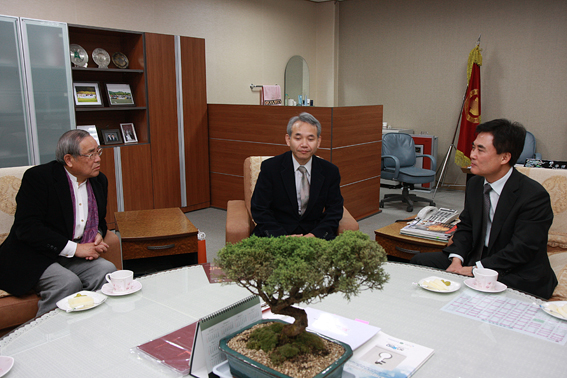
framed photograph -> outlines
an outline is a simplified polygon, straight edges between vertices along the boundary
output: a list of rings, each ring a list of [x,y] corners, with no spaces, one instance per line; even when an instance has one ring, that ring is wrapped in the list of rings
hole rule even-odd
[[[121,123],[120,126],[122,133],[124,143],[133,143],[138,142],[137,136],[135,130],[134,124],[132,123]]]
[[[104,144],[106,145],[123,143],[122,138],[120,134],[120,130],[116,129],[104,129],[106,130],[102,130],[102,135]]]
[[[75,103],[76,106],[103,106],[102,99],[100,93],[99,86],[97,82],[74,82],[73,87]]]
[[[77,129],[81,129],[86,131],[94,138],[98,145],[100,145],[101,144],[99,140],[98,133],[95,125],[84,125],[80,126],[77,126]]]
[[[110,106],[135,106],[132,91],[129,84],[108,84],[107,82],[106,87]]]

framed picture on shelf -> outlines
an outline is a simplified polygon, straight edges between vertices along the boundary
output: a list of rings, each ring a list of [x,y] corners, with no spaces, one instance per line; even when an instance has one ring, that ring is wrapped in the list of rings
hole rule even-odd
[[[120,134],[120,130],[116,129],[104,129],[106,130],[102,130],[102,135],[104,144],[107,145],[115,144],[119,144],[123,143],[122,138]]]
[[[75,103],[76,106],[103,106],[102,99],[100,93],[99,86],[97,82],[73,82],[73,88]]]
[[[124,143],[133,143],[138,142],[138,139],[135,130],[134,124],[132,123],[121,123],[120,126],[122,133]]]
[[[106,86],[109,102],[110,106],[135,106],[132,91],[129,84],[111,84],[107,83]]]
[[[80,125],[82,126],[77,126],[77,129],[85,130],[86,131],[94,138],[98,145],[100,145],[101,144],[99,140],[98,133],[95,125]]]

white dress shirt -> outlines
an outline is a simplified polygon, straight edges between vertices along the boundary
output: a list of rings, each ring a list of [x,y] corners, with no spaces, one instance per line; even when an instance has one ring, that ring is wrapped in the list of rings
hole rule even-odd
[[[71,182],[73,187],[75,199],[75,215],[74,236],[75,240],[82,238],[84,231],[86,222],[88,218],[88,197],[86,181],[78,185],[78,179],[66,170],[65,171]],[[66,245],[59,255],[70,258],[73,257],[76,251],[78,243],[70,240]]]

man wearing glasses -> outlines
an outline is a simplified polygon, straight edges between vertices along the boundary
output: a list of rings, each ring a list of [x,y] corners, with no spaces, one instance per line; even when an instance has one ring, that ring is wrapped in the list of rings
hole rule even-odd
[[[56,160],[28,169],[23,176],[20,189],[16,197],[17,205],[14,223],[6,240],[0,247],[0,288],[16,296],[34,290],[40,294],[37,316],[56,308],[56,301],[81,290],[96,291],[105,283],[105,275],[116,270],[113,264],[101,257],[108,249],[106,214],[108,183],[106,176],[99,171],[102,151],[93,137],[83,130],[69,130],[59,139],[56,150]]]

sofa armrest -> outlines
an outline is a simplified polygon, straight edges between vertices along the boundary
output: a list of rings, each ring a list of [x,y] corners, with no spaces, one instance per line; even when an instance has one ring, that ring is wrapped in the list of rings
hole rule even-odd
[[[348,211],[347,209],[343,207],[343,216],[339,224],[338,230],[337,234],[339,234],[346,230],[350,230],[355,231],[359,230],[359,226],[357,222],[354,218]]]
[[[119,238],[112,230],[108,230],[106,235],[103,241],[108,244],[109,248],[106,253],[102,255],[105,259],[113,263],[118,270],[123,269],[121,247],[121,243]]]
[[[226,236],[226,243],[236,243],[250,236],[251,232],[253,229],[253,223],[250,217],[244,200],[232,200],[227,202]]]

